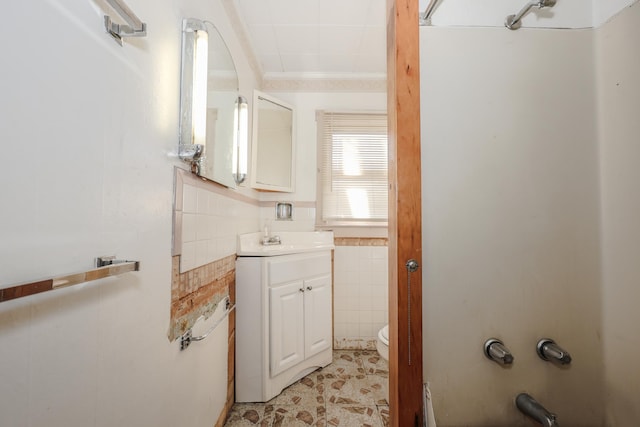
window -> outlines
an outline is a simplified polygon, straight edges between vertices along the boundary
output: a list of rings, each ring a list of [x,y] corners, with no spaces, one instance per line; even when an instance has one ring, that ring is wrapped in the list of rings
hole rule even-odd
[[[379,113],[339,113],[320,111],[318,115],[318,203],[317,222],[319,226],[354,225],[387,225],[388,206],[387,139],[387,115]]]

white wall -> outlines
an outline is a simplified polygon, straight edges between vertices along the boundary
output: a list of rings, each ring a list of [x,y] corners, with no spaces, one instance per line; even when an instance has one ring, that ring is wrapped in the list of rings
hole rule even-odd
[[[639,1],[637,0],[593,0],[593,27],[599,27],[624,9]]]
[[[424,295],[423,299],[425,374],[431,388],[438,427],[469,425],[518,426],[531,425],[515,408],[514,398],[525,390],[557,414],[562,425],[601,426],[603,421],[602,313],[600,305],[597,156],[592,31],[520,30],[428,27],[421,30],[421,112],[423,171]],[[574,361],[570,369],[560,369],[538,358],[534,348],[541,337],[551,337],[572,354]],[[512,368],[504,369],[483,356],[483,342],[490,337],[500,337],[516,356]]]
[[[638,191],[640,147],[638,140],[640,133],[638,114],[640,110],[640,52],[636,46],[640,36],[640,4],[636,4],[596,31],[599,108],[599,127],[602,205],[603,301],[603,334],[604,364],[606,375],[606,403],[607,425],[614,426],[640,425],[640,408],[637,403],[640,392],[640,372],[636,366],[640,350],[640,337],[637,326],[640,322],[640,315],[636,305],[640,299],[640,267],[637,260],[640,249],[640,195]]]
[[[105,33],[100,2],[50,0],[36,2],[14,2],[5,7],[5,23],[0,30],[3,42],[3,69],[0,81],[0,126],[5,144],[0,180],[3,207],[0,224],[0,286],[89,269],[95,256],[112,254],[141,261],[141,272],[0,304],[0,426],[211,426],[217,420],[220,396],[212,396],[210,386],[216,376],[214,367],[226,366],[227,354],[220,354],[218,343],[226,343],[225,325],[210,339],[181,353],[177,344],[167,341],[171,291],[171,218],[173,194],[173,167],[180,164],[168,154],[175,152],[178,136],[181,21],[185,16],[213,20],[229,43],[240,71],[241,90],[249,96],[256,83],[219,1],[130,0],[126,3],[148,24],[148,38],[127,41],[121,48]]]

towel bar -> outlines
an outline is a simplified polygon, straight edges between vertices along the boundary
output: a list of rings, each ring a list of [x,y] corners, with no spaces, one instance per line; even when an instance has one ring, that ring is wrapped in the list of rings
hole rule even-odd
[[[132,271],[139,271],[140,262],[136,261],[112,261],[112,263],[90,270],[84,272],[71,274],[8,287],[0,290],[0,302],[11,300],[74,285],[121,274]]]
[[[201,341],[207,338],[224,319],[236,308],[235,304],[231,305],[231,301],[229,296],[227,296],[223,299],[226,300],[225,305],[225,312],[223,316],[215,322],[207,332],[202,335],[196,337],[192,336],[192,329],[187,330],[180,338],[180,351],[185,350],[194,341]]]

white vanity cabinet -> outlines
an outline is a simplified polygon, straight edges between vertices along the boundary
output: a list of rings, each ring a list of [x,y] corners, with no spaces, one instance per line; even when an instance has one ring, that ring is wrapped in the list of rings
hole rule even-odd
[[[317,252],[259,257],[239,257],[236,266],[236,402],[265,402],[277,395],[286,387],[319,367],[324,367],[332,361],[332,313],[331,250],[322,250]]]

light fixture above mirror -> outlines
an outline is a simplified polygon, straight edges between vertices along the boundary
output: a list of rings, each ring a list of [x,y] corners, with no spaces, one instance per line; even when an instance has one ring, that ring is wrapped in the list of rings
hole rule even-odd
[[[197,19],[184,19],[183,24],[183,36],[179,158],[191,164],[191,170],[199,176],[234,189],[247,175],[247,155],[248,135],[247,103],[238,93],[238,77],[232,57],[223,39],[212,23]]]
[[[182,160],[189,161],[198,161],[204,152],[204,147],[206,135],[207,70],[208,62],[208,34],[204,22],[193,19],[184,19],[183,24],[183,47],[181,103],[180,138],[179,155]]]

